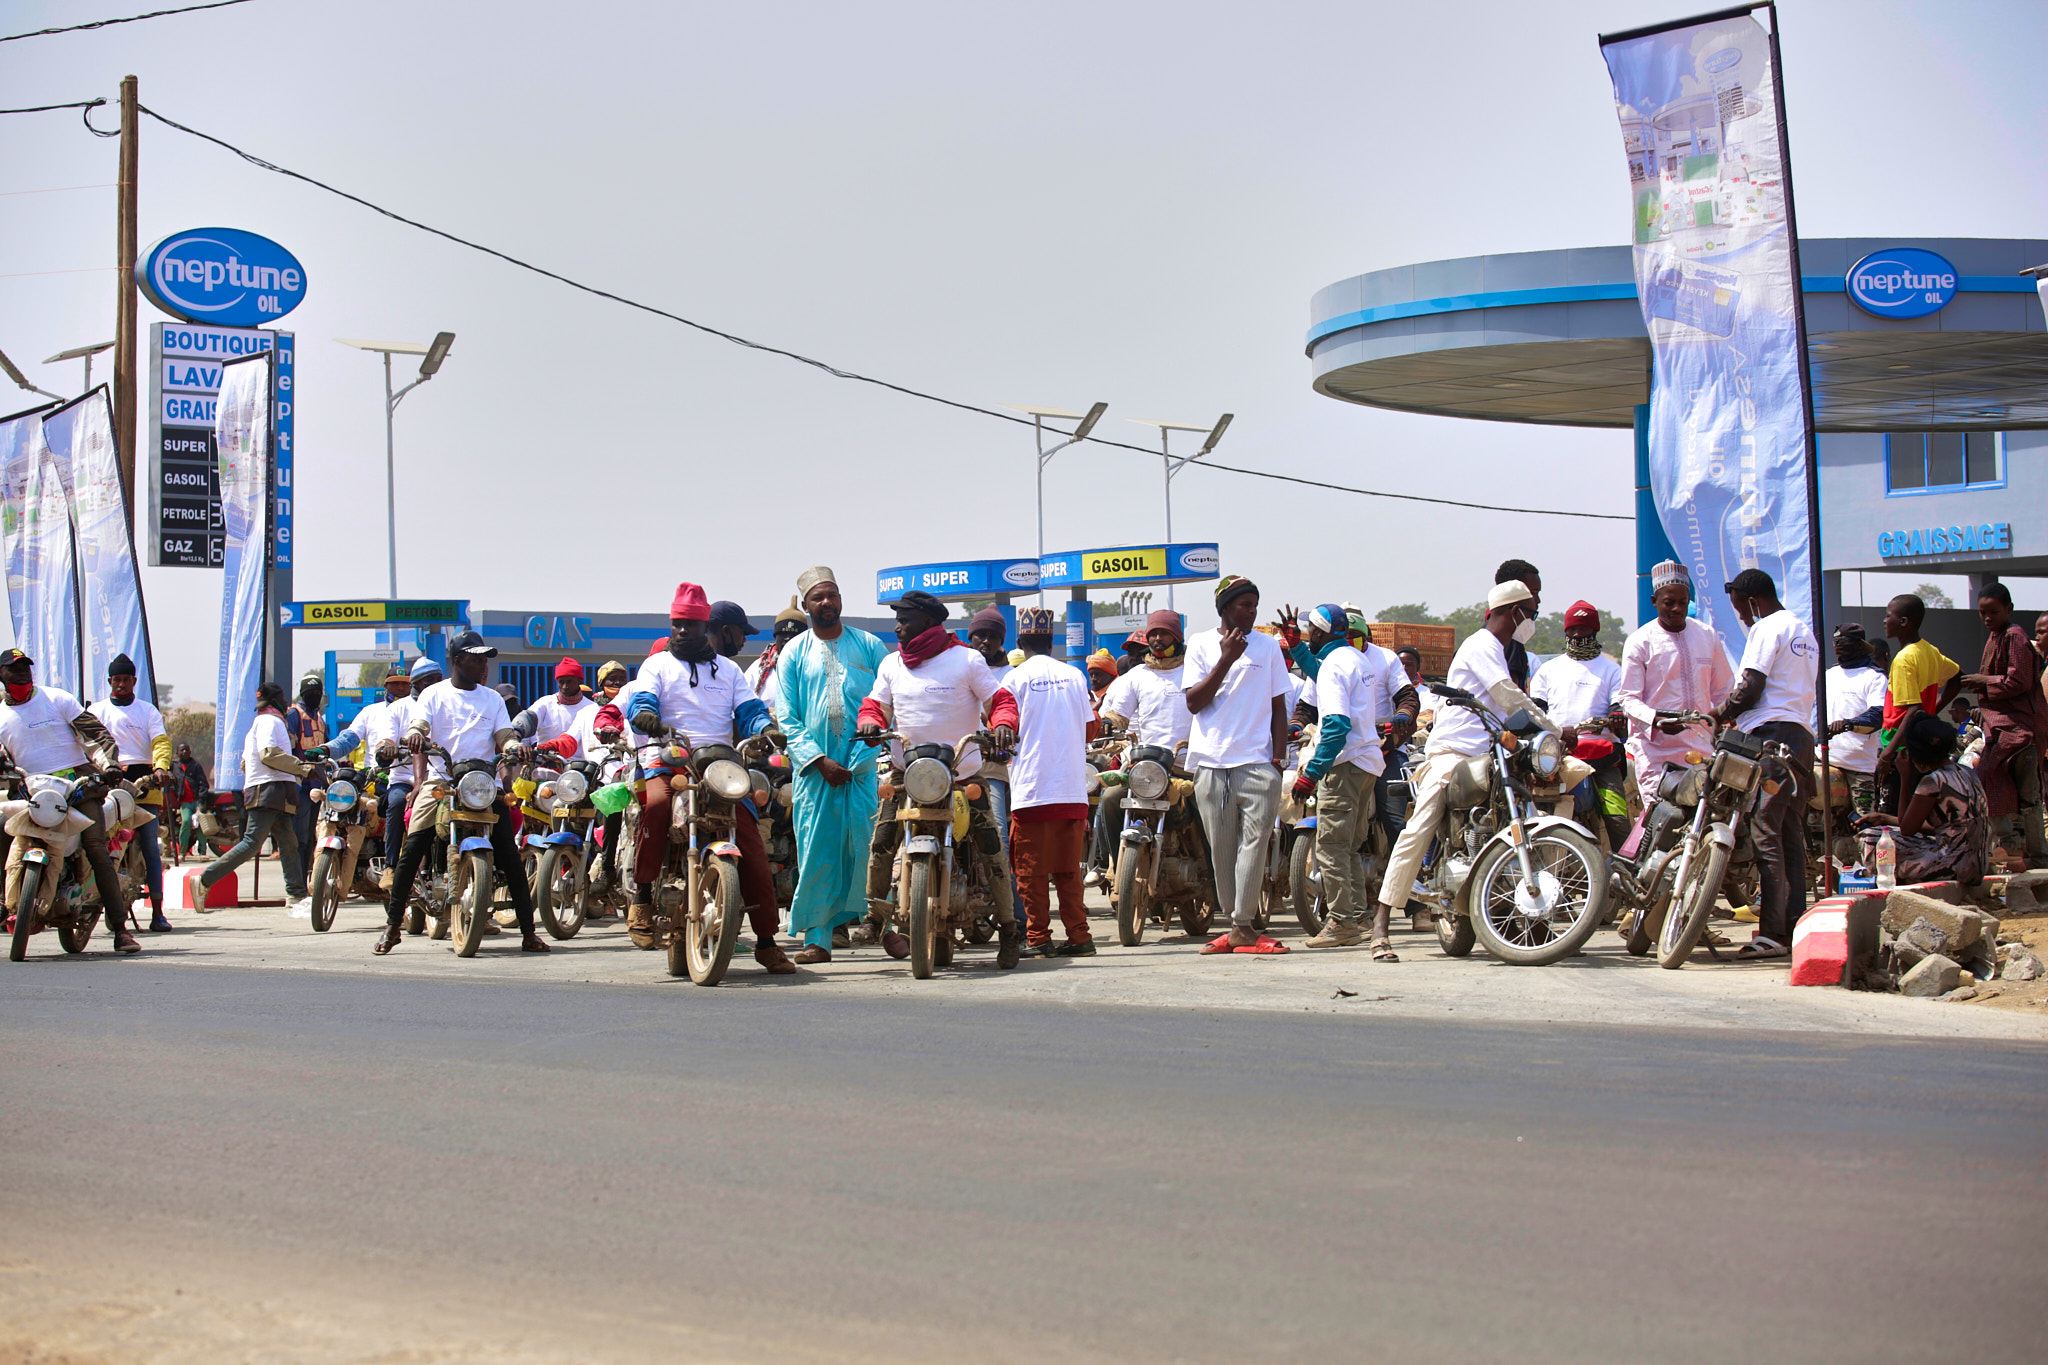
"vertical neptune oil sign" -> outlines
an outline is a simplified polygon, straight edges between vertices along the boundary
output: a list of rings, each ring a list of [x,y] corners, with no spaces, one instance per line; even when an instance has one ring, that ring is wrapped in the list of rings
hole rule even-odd
[[[1601,39],[1612,80],[1632,182],[1634,259],[1638,293],[1654,355],[1649,448],[1651,484],[1661,525],[1692,576],[1700,615],[1738,658],[1746,635],[1719,590],[1743,568],[1759,567],[1773,576],[1783,602],[1802,618],[1811,613],[1806,401],[1799,351],[1798,298],[1788,220],[1789,200],[1770,35],[1747,13],[1724,14]]]

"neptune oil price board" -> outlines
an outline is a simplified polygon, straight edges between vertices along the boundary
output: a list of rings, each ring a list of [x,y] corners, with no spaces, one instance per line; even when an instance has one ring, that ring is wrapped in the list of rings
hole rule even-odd
[[[137,263],[137,283],[154,305],[184,321],[152,324],[149,441],[150,479],[149,563],[155,566],[221,567],[224,545],[214,443],[215,409],[223,361],[268,350],[276,351],[276,493],[274,561],[286,567],[292,563],[295,356],[293,333],[256,329],[255,323],[283,316],[304,299],[304,268],[280,246],[241,230],[209,228],[171,235],[150,248]]]
[[[879,569],[876,577],[876,601],[884,605],[900,600],[907,591],[923,591],[945,601],[1033,592],[1039,585],[1039,562],[1027,558],[1016,560],[990,560],[935,563]]]

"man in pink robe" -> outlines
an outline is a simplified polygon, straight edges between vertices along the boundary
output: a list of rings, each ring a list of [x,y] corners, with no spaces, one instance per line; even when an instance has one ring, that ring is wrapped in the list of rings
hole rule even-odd
[[[1691,711],[1709,715],[1726,699],[1734,680],[1733,669],[1715,632],[1686,613],[1692,587],[1684,567],[1668,560],[1652,569],[1653,601],[1658,616],[1629,635],[1622,652],[1621,678],[1613,696],[1628,718],[1627,750],[1644,804],[1654,803],[1657,779],[1668,763],[1682,762],[1686,751],[1712,752],[1712,725],[1659,721],[1658,712]]]

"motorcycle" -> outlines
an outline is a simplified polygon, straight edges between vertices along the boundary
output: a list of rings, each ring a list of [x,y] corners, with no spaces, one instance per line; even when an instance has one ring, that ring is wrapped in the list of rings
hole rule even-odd
[[[495,889],[495,869],[489,832],[498,818],[492,808],[500,793],[500,759],[452,761],[440,747],[429,742],[421,754],[441,757],[448,765],[448,778],[436,779],[421,775],[415,784],[415,800],[432,799],[443,790],[452,796],[437,815],[436,845],[428,864],[432,871],[414,883],[413,925],[424,919],[431,921],[430,939],[439,940],[454,936],[453,951],[460,957],[473,957],[489,929]]]
[[[238,791],[209,790],[202,798],[197,816],[197,826],[213,858],[223,856],[239,842],[244,825],[243,794]]]
[[[1610,883],[1600,849],[1575,822],[1542,810],[1561,796],[1564,758],[1560,739],[1523,710],[1498,721],[1471,693],[1443,685],[1434,689],[1441,704],[1466,708],[1481,720],[1491,741],[1487,752],[1459,760],[1451,775],[1446,810],[1417,894],[1434,908],[1439,945],[1451,956],[1467,956],[1477,940],[1499,960],[1518,965],[1545,965],[1577,953],[1604,918]]]
[[[1319,822],[1312,793],[1302,804],[1304,813],[1293,827],[1287,858],[1287,899],[1302,930],[1312,936],[1321,931],[1326,913],[1315,846]],[[1369,909],[1376,901],[1398,829],[1399,817],[1389,814],[1384,819],[1377,808],[1369,821],[1365,837],[1357,850],[1363,869],[1364,907]],[[1387,767],[1375,785],[1376,807],[1381,785],[1390,783],[1405,789],[1405,774],[1398,764],[1399,748],[1387,754]],[[1391,727],[1382,725],[1383,739]]]
[[[13,841],[10,863],[18,866],[18,880],[12,900],[14,911],[9,957],[17,963],[25,959],[29,939],[43,928],[56,928],[61,947],[68,954],[83,953],[103,913],[97,885],[83,851],[82,835],[92,821],[73,804],[82,799],[99,798],[103,804],[102,823],[110,834],[135,829],[153,817],[155,811],[139,804],[132,787],[116,774],[89,773],[73,779],[55,775],[26,775],[10,769],[5,774],[22,794],[0,803],[0,825]]]
[[[378,773],[329,760],[319,761],[322,783],[307,794],[317,806],[314,861],[307,884],[311,926],[315,932],[328,932],[355,883],[361,849],[377,828]]]
[[[1670,970],[1682,967],[1706,931],[1714,907],[1734,869],[1740,868],[1749,878],[1742,901],[1754,902],[1755,852],[1750,830],[1760,803],[1791,779],[1789,747],[1728,729],[1716,738],[1713,755],[1669,768],[1659,782],[1657,812],[1667,826],[1674,823],[1665,807],[1689,814],[1678,842],[1667,910],[1655,938],[1659,965]]]
[[[683,734],[663,726],[656,736],[660,743],[656,762],[669,771],[672,796],[671,831],[664,865],[652,888],[657,935],[666,941],[668,972],[703,986],[717,986],[730,965],[744,912],[739,873],[740,851],[733,839],[738,804],[755,791],[746,756],[766,747],[758,736],[737,747],[722,743],[692,745]]]
[[[794,789],[793,777],[787,757],[778,751],[751,768],[752,798],[765,852],[772,869],[778,910],[786,910],[793,901],[798,871],[793,811]]]
[[[1174,750],[1152,745],[1132,745],[1118,774],[1124,793],[1121,806],[1123,825],[1117,845],[1112,899],[1121,943],[1125,946],[1141,945],[1149,923],[1156,920],[1163,927],[1176,915],[1189,936],[1202,936],[1212,921],[1216,904],[1213,867],[1193,798],[1193,783],[1179,762],[1185,743]]]
[[[555,768],[537,767],[526,777],[534,786],[524,805],[524,836],[528,850],[535,855],[530,882],[536,913],[551,936],[561,941],[573,937],[584,926],[592,901],[589,873],[590,833],[598,814],[589,797],[600,783],[600,764],[579,758]],[[517,792],[525,782],[514,785]]]
[[[972,742],[979,752],[993,752],[994,740],[986,730],[967,735],[955,744],[929,743],[911,745],[895,730],[861,738],[874,745],[894,740],[904,746],[904,765],[881,784],[879,793],[886,816],[903,824],[903,838],[896,857],[896,899],[892,919],[909,937],[912,976],[924,980],[954,960],[954,930],[971,931],[975,918],[969,896],[973,864],[982,864],[983,885],[990,885],[986,860],[979,855],[977,841],[957,842],[969,831],[967,802],[981,795],[978,781],[956,777],[960,749]],[[956,859],[955,848],[968,849],[964,865]]]

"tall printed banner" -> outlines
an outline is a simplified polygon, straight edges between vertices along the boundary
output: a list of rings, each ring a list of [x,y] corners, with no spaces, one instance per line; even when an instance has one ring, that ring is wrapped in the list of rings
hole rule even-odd
[[[1649,439],[1651,488],[1662,526],[1693,579],[1700,616],[1738,659],[1747,636],[1721,590],[1742,568],[1760,567],[1774,578],[1785,606],[1804,619],[1811,616],[1806,410],[1786,183],[1769,34],[1745,13],[1601,41],[1612,80],[1634,189],[1633,238],[1637,290],[1654,353]]]
[[[241,751],[253,720],[255,691],[263,676],[268,618],[269,499],[273,454],[272,356],[267,352],[223,364],[216,410],[216,455],[224,537],[221,660],[218,682],[214,783],[218,789],[240,791],[243,787]]]
[[[0,555],[4,557],[10,624],[16,641],[27,639],[29,618],[32,613],[27,572],[28,540],[25,512],[25,495],[30,469],[40,460],[43,447],[42,418],[45,409],[39,409],[0,421]]]
[[[23,492],[24,555],[23,566],[25,621],[16,636],[20,647],[34,660],[37,682],[78,695],[81,683],[75,566],[68,492],[63,468],[46,443],[39,440],[26,474]]]
[[[83,668],[81,701],[105,697],[108,664],[125,653],[136,665],[138,696],[153,698],[153,669],[128,509],[114,443],[112,409],[105,385],[44,417],[43,438],[60,467],[67,471],[78,567]]]

